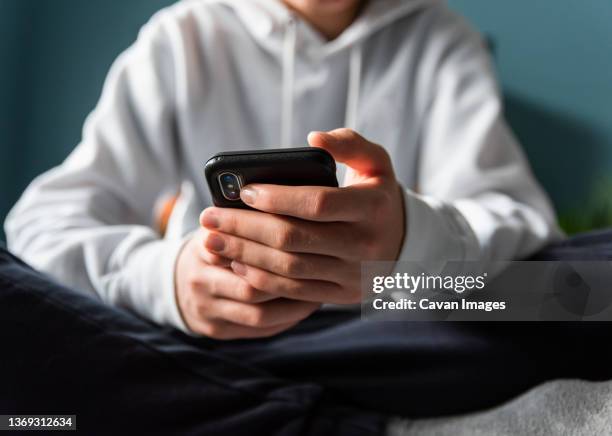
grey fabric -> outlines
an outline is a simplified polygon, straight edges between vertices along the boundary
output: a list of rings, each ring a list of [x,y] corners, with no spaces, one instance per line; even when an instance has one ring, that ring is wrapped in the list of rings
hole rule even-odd
[[[557,380],[540,385],[505,404],[490,410],[461,416],[421,420],[396,420],[389,425],[387,436],[425,436],[430,435],[441,436],[518,435],[596,435],[609,434],[612,430],[612,381],[604,382],[590,382],[578,380]]]

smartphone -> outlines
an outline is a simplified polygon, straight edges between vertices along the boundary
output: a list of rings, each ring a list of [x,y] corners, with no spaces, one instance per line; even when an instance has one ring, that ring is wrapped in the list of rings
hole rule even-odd
[[[338,187],[335,162],[331,155],[323,149],[310,147],[293,148],[224,152],[215,155],[206,162],[204,172],[215,206],[235,208],[251,208],[240,201],[240,191],[244,186],[254,183],[272,184],[294,186],[321,186]]]

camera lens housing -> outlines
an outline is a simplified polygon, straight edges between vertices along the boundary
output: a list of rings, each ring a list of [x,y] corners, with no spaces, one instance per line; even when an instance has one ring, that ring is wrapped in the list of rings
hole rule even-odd
[[[239,201],[240,197],[241,183],[240,178],[237,174],[230,172],[224,172],[218,175],[218,180],[219,184],[223,197],[231,201]]]

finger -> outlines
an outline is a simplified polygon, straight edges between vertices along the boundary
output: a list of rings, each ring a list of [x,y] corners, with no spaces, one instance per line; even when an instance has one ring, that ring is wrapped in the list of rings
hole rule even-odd
[[[203,270],[202,275],[206,277],[205,285],[201,287],[209,295],[213,297],[229,299],[245,303],[259,303],[269,301],[279,297],[276,295],[264,292],[253,287],[243,278],[237,275],[229,269],[218,267],[208,267]]]
[[[242,277],[255,288],[263,290],[267,293],[291,299],[329,304],[352,304],[361,302],[361,294],[358,281],[352,286],[349,290],[335,283],[325,281],[311,280],[299,280],[283,277],[255,267],[245,265],[235,261],[231,265],[233,271]]]
[[[329,152],[334,158],[338,162],[344,163],[353,169],[368,176],[393,176],[393,167],[388,153],[382,146],[368,141],[356,132],[350,129],[343,128],[327,132],[311,132],[308,136],[308,141],[311,146],[322,148]]]
[[[205,228],[200,228],[196,236],[197,241],[197,254],[200,259],[207,264],[217,266],[225,267],[229,267],[231,260],[218,255],[206,249],[205,244],[206,239],[208,238],[209,230]]]
[[[223,320],[201,320],[193,329],[195,332],[214,339],[223,340],[245,339],[270,337],[278,334],[295,326],[298,322],[289,323],[267,328],[259,328],[249,327]]]
[[[213,252],[221,256],[263,269],[287,277],[301,279],[311,279],[326,280],[334,282],[347,273],[347,263],[335,257],[298,253],[289,253],[238,237],[220,233],[211,233],[206,242],[206,247]]]
[[[227,267],[231,264],[231,260],[215,254],[207,250],[201,250],[200,256],[203,261],[208,264],[212,266]]]
[[[379,204],[386,194],[381,190],[368,185],[352,185],[348,187],[340,188],[313,186],[292,186],[261,184],[252,184],[244,187],[241,191],[241,199],[250,206],[261,211],[294,217],[312,221],[331,222],[335,221],[354,222],[361,221],[377,208]]]
[[[362,233],[348,223],[320,223],[250,210],[211,207],[203,211],[200,218],[201,225],[211,230],[217,230],[223,233],[236,236],[287,252],[318,254],[342,257],[349,256],[353,253],[347,253],[347,247],[366,243]],[[355,257],[359,257],[360,250],[354,250]]]
[[[232,322],[237,324],[254,328],[268,328],[287,324],[296,323],[306,318],[319,308],[321,304],[287,299],[276,299],[271,301],[258,304],[250,304],[224,299],[215,299],[210,305],[209,315],[216,319],[220,319]]]

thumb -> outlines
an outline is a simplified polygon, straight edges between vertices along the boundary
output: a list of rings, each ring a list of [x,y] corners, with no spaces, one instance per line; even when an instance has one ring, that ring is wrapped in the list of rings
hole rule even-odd
[[[330,153],[336,161],[343,163],[358,172],[368,176],[393,176],[393,169],[390,158],[386,150],[381,146],[367,140],[351,129],[342,128],[326,132],[311,132],[308,136],[308,142],[310,146],[322,148]]]

